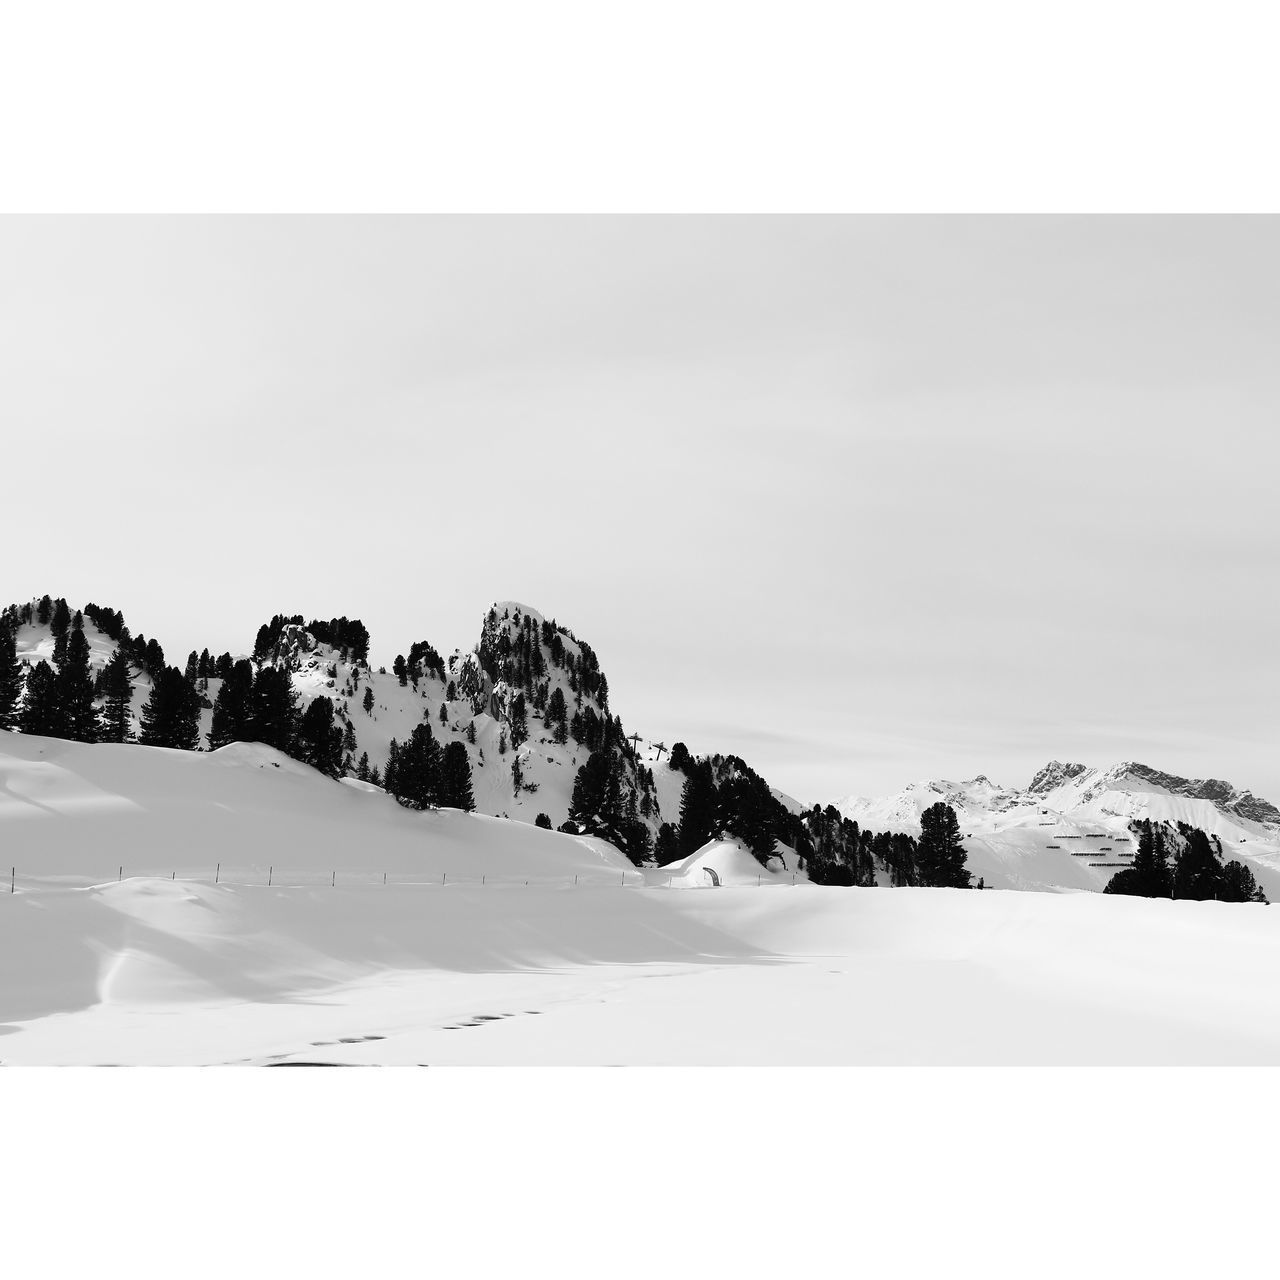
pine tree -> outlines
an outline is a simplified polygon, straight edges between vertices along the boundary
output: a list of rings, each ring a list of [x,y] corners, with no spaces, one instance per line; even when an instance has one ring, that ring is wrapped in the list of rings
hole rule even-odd
[[[64,735],[75,741],[90,743],[97,740],[98,720],[94,705],[94,682],[90,668],[90,650],[83,631],[83,616],[78,610],[74,617],[65,647],[64,659],[57,676],[57,693]]]
[[[154,678],[151,693],[142,711],[139,742],[144,745],[195,751],[199,744],[200,697],[181,669],[164,666]]]
[[[925,810],[921,817],[921,834],[915,853],[920,884],[928,886],[966,888],[971,887],[971,874],[966,868],[966,856],[954,808],[940,800]]]
[[[212,719],[208,739],[210,750],[217,750],[234,741],[253,741],[252,708],[252,696],[254,681],[252,665],[246,658],[235,662],[225,677],[214,702]]]
[[[1174,886],[1163,829],[1148,819],[1143,819],[1136,823],[1139,837],[1137,850],[1132,865],[1114,875],[1104,889],[1105,893],[1131,896],[1168,897],[1172,895]]]
[[[442,725],[448,725],[448,713],[447,704],[442,701],[439,711],[439,720]]]
[[[363,698],[362,705],[366,715],[372,715],[374,703],[374,695],[372,686],[366,686],[365,692]]]
[[[667,865],[680,859],[680,851],[677,830],[670,822],[663,822],[659,829],[654,851],[655,857],[659,865]]]
[[[517,694],[511,705],[509,716],[512,745],[517,751],[528,737],[527,720],[527,706],[523,692]]]
[[[562,689],[558,685],[548,697],[544,714],[544,722],[550,725],[563,726],[567,717],[567,707]]]
[[[370,780],[370,769],[368,755],[367,751],[362,753],[356,769],[356,776],[358,780],[366,782]]]
[[[22,692],[23,668],[16,655],[16,643],[10,627],[0,619],[0,732],[16,728],[18,721],[17,704]]]
[[[553,825],[549,816],[544,812],[540,812],[536,817],[534,825],[540,829],[553,830]]]
[[[1153,862],[1154,870],[1150,896],[1165,897],[1172,896],[1173,880],[1170,867],[1164,828],[1157,825],[1153,839]]]
[[[250,732],[254,740],[288,753],[292,747],[297,724],[297,696],[293,689],[291,673],[286,669],[262,666],[254,677],[250,702]]]
[[[464,744],[454,739],[444,748],[441,765],[441,804],[468,812],[474,811],[475,806],[473,794],[471,769],[469,756]]]
[[[53,655],[54,663],[60,670],[65,660],[66,648],[71,621],[71,616],[66,600],[61,598],[55,603],[50,621],[50,627],[55,640]]]
[[[118,645],[112,657],[104,668],[102,682],[102,692],[105,702],[102,714],[102,737],[105,742],[123,743],[129,739],[131,727],[131,709],[133,690],[129,660],[122,645]]]
[[[435,806],[440,803],[441,776],[441,752],[428,720],[416,725],[407,743],[391,752],[386,773],[386,788],[399,802],[407,807],[421,809]]]
[[[575,777],[568,814],[568,819],[586,834],[603,835],[606,823],[604,814],[610,782],[611,769],[609,757],[604,752],[592,752],[588,759],[578,770]]]
[[[404,656],[398,654],[395,659],[393,665],[393,672],[396,676],[401,686],[405,686],[408,681],[408,674]]]
[[[476,741],[476,733],[474,720],[468,722],[466,733],[466,737],[468,744],[475,745]]]
[[[716,790],[709,763],[704,760],[696,763],[691,760],[686,767],[687,778],[682,791],[680,823],[678,833],[679,851],[684,856],[691,854],[711,840],[715,832],[716,804]]]
[[[56,677],[52,669],[46,661],[42,660],[27,671],[25,683],[25,697],[18,721],[19,730],[23,733],[47,736],[61,736],[62,720],[57,698]]]
[[[1206,833],[1196,828],[1184,827],[1182,831],[1185,843],[1176,858],[1173,876],[1173,897],[1182,900],[1207,900],[1220,897],[1222,890],[1222,866]]]
[[[334,778],[341,776],[343,763],[343,732],[335,722],[333,703],[326,695],[314,698],[300,717],[291,752],[295,758]]]
[[[1266,895],[1257,884],[1251,870],[1239,861],[1233,860],[1226,864],[1223,870],[1221,900],[1229,902],[1267,902]]]

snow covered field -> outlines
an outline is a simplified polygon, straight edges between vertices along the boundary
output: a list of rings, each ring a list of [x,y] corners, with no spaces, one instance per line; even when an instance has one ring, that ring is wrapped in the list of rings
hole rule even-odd
[[[264,748],[238,746],[213,755],[76,744],[5,734],[0,741],[0,862],[18,867],[17,892],[0,894],[0,1062],[25,1063],[733,1064],[908,1063],[1280,1063],[1280,916],[1259,905],[1155,902],[1080,894],[821,888],[775,873],[756,886],[736,845],[714,845],[664,875],[634,871],[607,845],[478,815],[408,813],[380,794],[334,783]],[[717,869],[724,887],[711,888],[703,867]]]

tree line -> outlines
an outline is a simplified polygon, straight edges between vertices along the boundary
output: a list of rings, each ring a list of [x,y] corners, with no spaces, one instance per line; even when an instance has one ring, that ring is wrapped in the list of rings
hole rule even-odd
[[[1131,823],[1129,829],[1138,835],[1137,849],[1131,866],[1116,872],[1104,888],[1104,893],[1117,895],[1231,902],[1268,902],[1249,867],[1237,860],[1225,860],[1220,838],[1181,822],[1173,826],[1141,818]]]

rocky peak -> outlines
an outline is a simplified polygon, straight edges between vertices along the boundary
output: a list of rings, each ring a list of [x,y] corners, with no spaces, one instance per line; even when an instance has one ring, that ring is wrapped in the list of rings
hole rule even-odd
[[[1087,766],[1080,763],[1066,763],[1055,760],[1050,762],[1036,773],[1027,790],[1034,794],[1045,794],[1074,779],[1086,772]]]

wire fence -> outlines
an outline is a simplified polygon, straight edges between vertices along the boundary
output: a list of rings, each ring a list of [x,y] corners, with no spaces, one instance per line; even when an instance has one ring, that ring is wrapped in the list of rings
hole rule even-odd
[[[404,868],[384,871],[236,865],[220,863],[209,869],[169,869],[119,864],[108,873],[67,871],[32,874],[12,865],[7,885],[0,886],[0,892],[17,893],[27,889],[85,889],[132,880],[159,880],[173,883],[271,889],[354,888],[583,888],[720,888],[719,882],[659,870],[597,871],[537,876],[503,873],[491,874],[485,870],[437,871]],[[795,884],[803,880],[795,874],[783,876],[762,873],[753,880],[737,878],[730,887],[764,887]]]

